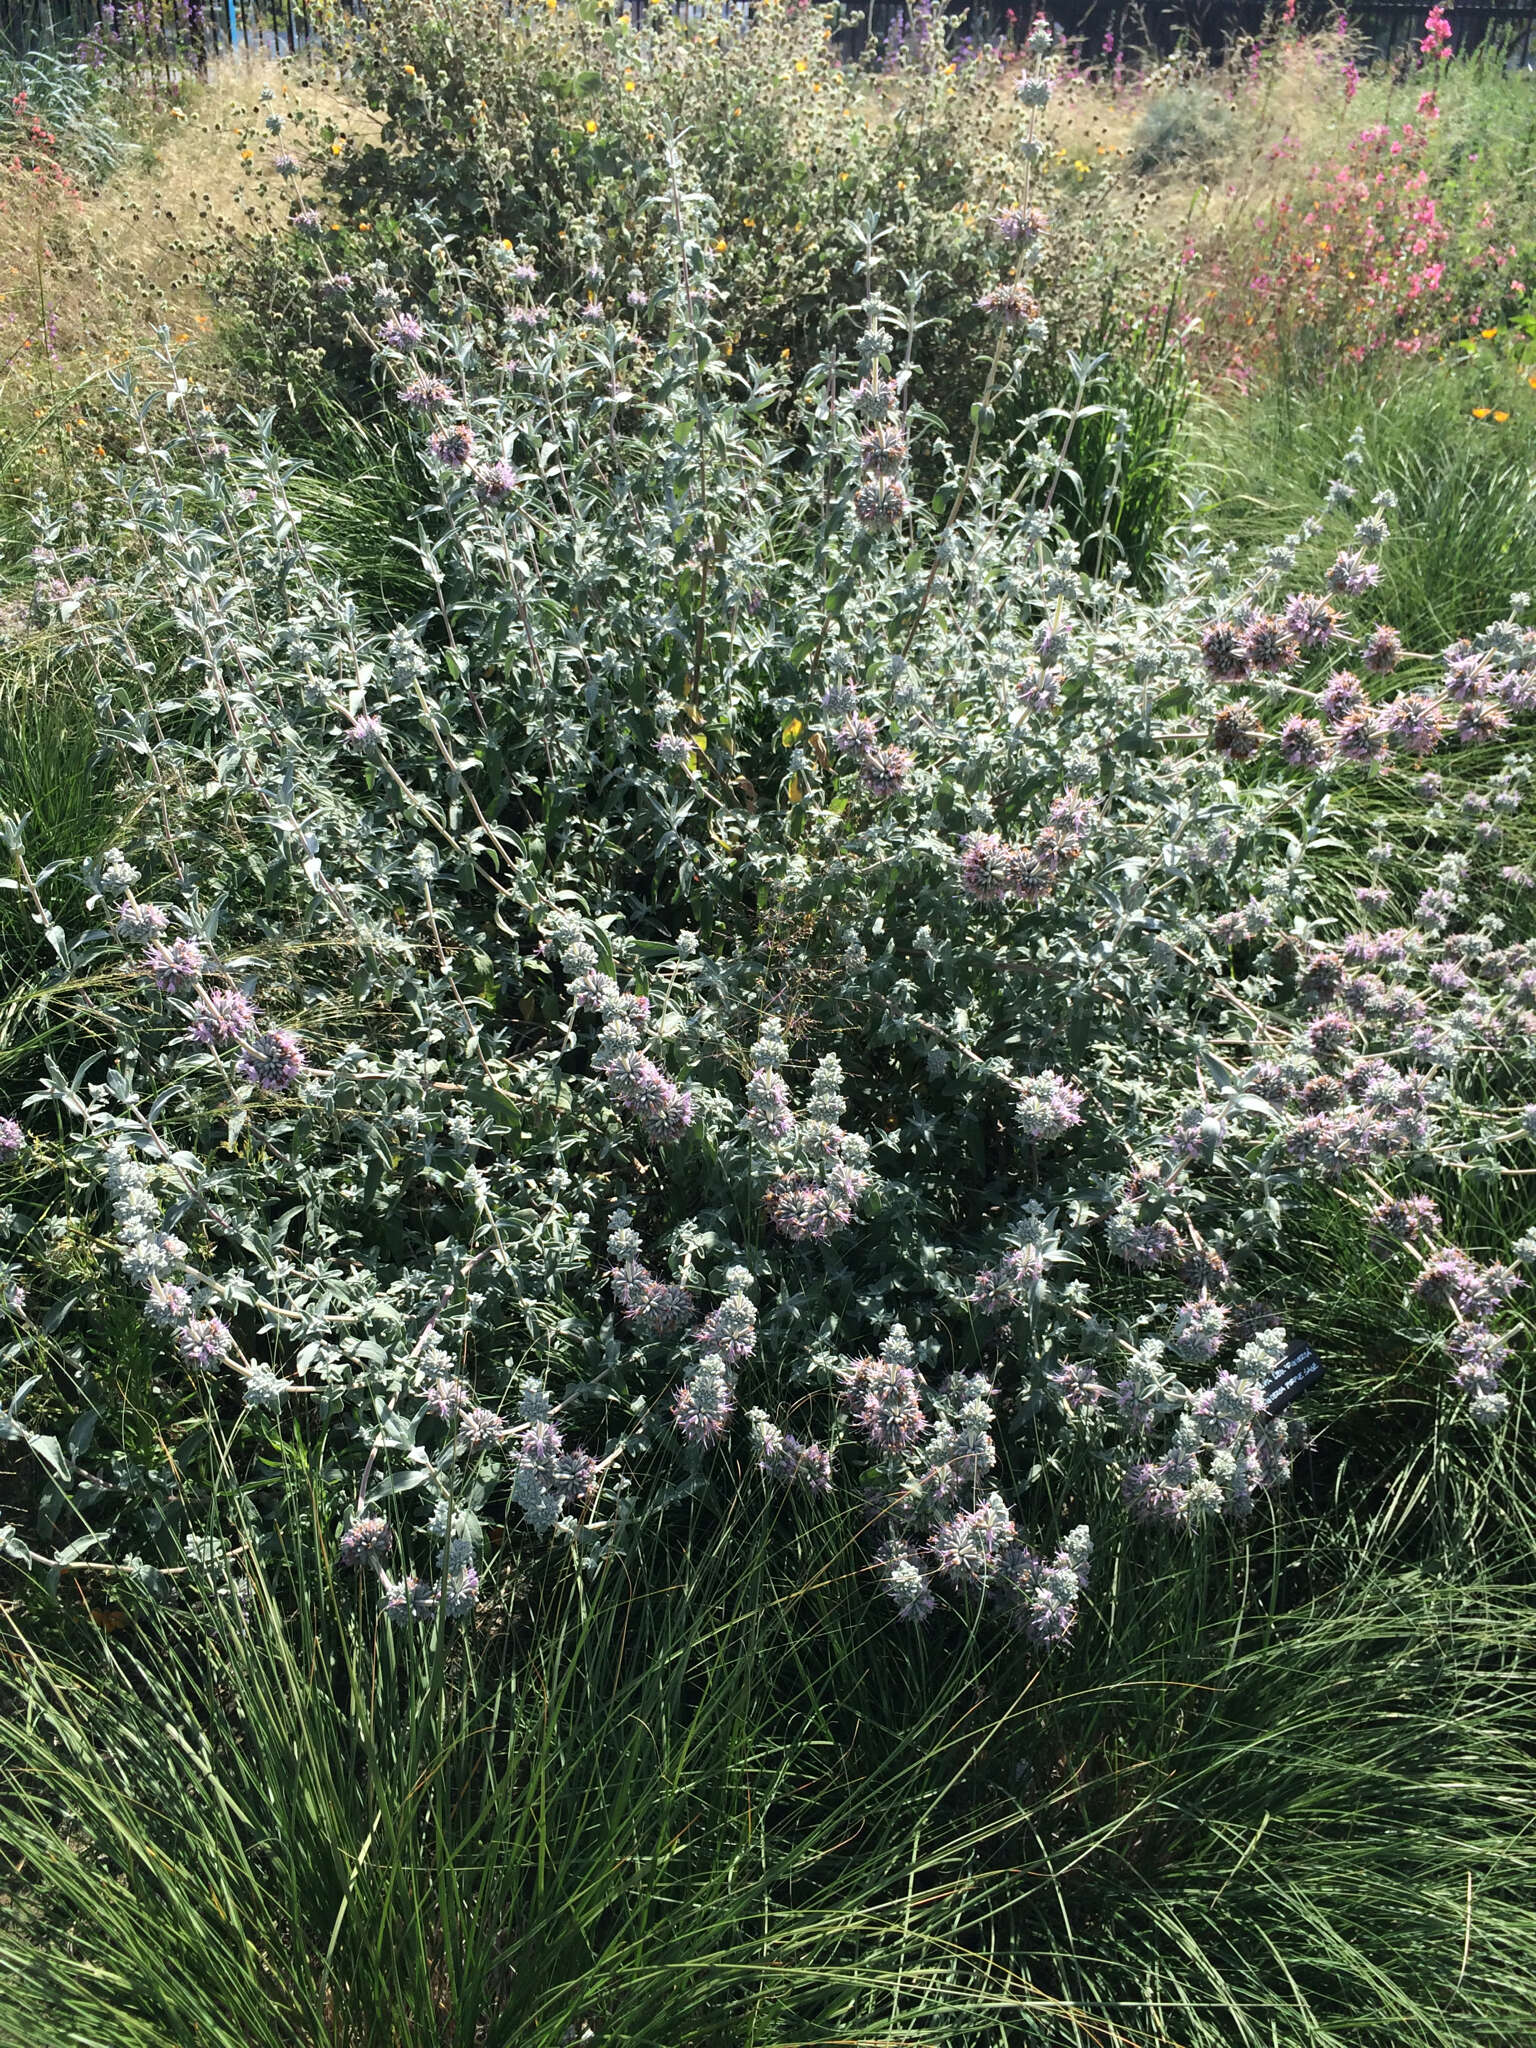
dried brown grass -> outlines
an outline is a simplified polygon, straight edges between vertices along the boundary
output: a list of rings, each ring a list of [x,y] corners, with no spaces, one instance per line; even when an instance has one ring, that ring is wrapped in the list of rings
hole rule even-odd
[[[269,227],[287,211],[288,197],[280,181],[265,174],[275,145],[262,123],[273,110],[286,118],[284,145],[302,160],[332,146],[319,140],[322,130],[347,149],[371,130],[370,117],[306,62],[234,55],[223,59],[177,111],[161,114],[149,130],[142,158],[94,193],[67,179],[0,166],[0,405],[41,417],[66,394],[148,346],[163,328],[184,345],[213,338],[214,310],[210,282],[234,240]]]

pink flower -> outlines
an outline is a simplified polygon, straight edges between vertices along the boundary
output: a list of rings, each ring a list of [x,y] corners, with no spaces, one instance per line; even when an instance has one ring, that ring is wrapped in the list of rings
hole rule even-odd
[[[1443,8],[1438,1],[1432,5],[1424,23],[1425,34],[1418,47],[1420,55],[1424,58],[1439,61],[1447,61],[1451,54],[1452,30]]]

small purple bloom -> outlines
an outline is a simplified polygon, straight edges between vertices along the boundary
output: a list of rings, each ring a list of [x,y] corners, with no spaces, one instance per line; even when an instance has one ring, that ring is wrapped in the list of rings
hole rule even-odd
[[[1282,614],[1284,625],[1302,648],[1311,649],[1326,646],[1338,636],[1339,614],[1331,604],[1320,596],[1297,594],[1289,600]]]
[[[1034,1143],[1050,1143],[1080,1123],[1083,1092],[1050,1068],[1025,1078],[1019,1084],[1016,1114],[1025,1135]]]
[[[913,765],[913,755],[897,745],[869,749],[859,761],[859,778],[868,793],[878,799],[890,798],[900,792]]]
[[[841,1399],[855,1429],[881,1452],[903,1451],[913,1446],[927,1426],[920,1400],[917,1375],[910,1366],[884,1358],[865,1357],[854,1360],[840,1369]]]
[[[381,1516],[369,1515],[355,1519],[342,1536],[338,1545],[338,1558],[345,1568],[358,1570],[369,1564],[380,1564],[390,1554],[393,1543],[392,1530]]]
[[[1177,1310],[1168,1341],[1181,1358],[1193,1360],[1207,1360],[1215,1356],[1225,1341],[1229,1317],[1227,1308],[1203,1294],[1198,1299],[1184,1304]]]
[[[825,1243],[852,1221],[853,1206],[842,1190],[818,1182],[807,1174],[780,1175],[766,1192],[765,1203],[771,1219],[782,1235],[792,1243]]]
[[[378,342],[383,348],[406,351],[422,343],[426,331],[420,320],[411,314],[402,312],[392,315],[383,322],[377,331]]]
[[[192,1303],[188,1289],[179,1283],[154,1278],[149,1281],[145,1311],[146,1319],[153,1323],[168,1327],[180,1325],[189,1317]]]
[[[146,946],[142,964],[143,971],[150,975],[159,991],[165,994],[177,994],[197,983],[206,963],[200,946],[193,940],[177,940],[168,946],[157,941]]]
[[[1379,582],[1381,572],[1379,566],[1366,560],[1358,550],[1341,550],[1327,573],[1327,580],[1331,589],[1348,595],[1359,595]]]
[[[169,928],[168,915],[158,906],[127,901],[121,906],[115,920],[116,937],[126,945],[142,945],[163,935]]]
[[[237,989],[203,988],[198,991],[193,1007],[193,1020],[187,1032],[188,1039],[207,1047],[231,1045],[247,1035],[255,1026],[256,1011],[247,997]]]
[[[1374,710],[1360,709],[1349,713],[1337,723],[1335,737],[1336,747],[1340,758],[1366,766],[1385,767],[1389,749],[1387,735]]]
[[[1292,766],[1302,768],[1317,768],[1325,763],[1329,754],[1328,740],[1321,725],[1315,720],[1296,715],[1285,720],[1276,738],[1281,756]]]
[[[1402,1243],[1409,1244],[1417,1243],[1437,1233],[1442,1225],[1434,1200],[1426,1196],[1387,1198],[1372,1213],[1371,1221],[1384,1234]]]
[[[710,1448],[721,1439],[734,1411],[734,1393],[722,1360],[711,1354],[700,1361],[673,1395],[673,1414],[679,1432],[690,1446],[700,1449]]]
[[[479,470],[475,477],[475,490],[481,502],[490,505],[502,504],[517,491],[521,480],[512,465],[503,458]]]
[[[1349,670],[1339,670],[1332,675],[1318,697],[1318,706],[1328,723],[1336,726],[1352,714],[1369,708],[1369,701],[1357,677]]]
[[[620,1104],[632,1114],[644,1135],[666,1143],[678,1141],[692,1123],[694,1111],[691,1093],[678,1089],[650,1059],[637,1051],[626,1050],[605,1061],[600,1069]]]
[[[1201,658],[1209,674],[1218,680],[1238,680],[1249,673],[1250,657],[1243,632],[1231,622],[1218,620],[1202,632],[1200,638]]]
[[[898,476],[873,474],[865,478],[854,493],[853,508],[856,519],[865,530],[873,534],[888,534],[897,527],[908,512],[909,506],[906,489]]]
[[[375,756],[381,751],[384,738],[384,729],[380,716],[365,711],[358,714],[342,735],[342,744],[352,751],[365,756]]]
[[[1499,737],[1509,726],[1509,715],[1499,703],[1488,701],[1469,701],[1463,705],[1456,727],[1456,736],[1461,745],[1469,746],[1485,744]]]
[[[1381,719],[1384,731],[1391,744],[1410,754],[1422,756],[1435,751],[1444,736],[1446,725],[1445,716],[1436,700],[1424,693],[1410,693],[1394,700],[1382,709]]]
[[[1254,621],[1248,628],[1243,641],[1243,651],[1252,670],[1265,674],[1279,674],[1294,662],[1297,652],[1296,642],[1283,620],[1266,614]]]
[[[265,1093],[276,1093],[293,1083],[306,1069],[306,1061],[298,1036],[290,1030],[274,1029],[258,1034],[248,1042],[237,1064],[237,1073]]]
[[[470,427],[462,422],[439,429],[428,437],[427,448],[434,459],[450,470],[458,471],[467,468],[473,460],[476,447],[474,435]]]
[[[408,409],[421,412],[438,410],[452,403],[453,395],[452,389],[443,379],[429,376],[416,376],[403,386],[400,393],[401,401]]]
[[[1390,625],[1381,625],[1374,629],[1364,642],[1361,652],[1362,665],[1372,674],[1388,674],[1397,666],[1403,655],[1403,642],[1400,633]]]
[[[1211,743],[1215,752],[1236,763],[1246,762],[1258,752],[1265,736],[1262,724],[1250,705],[1239,699],[1217,713],[1211,728]]]
[[[176,1346],[186,1364],[199,1370],[211,1370],[227,1356],[231,1345],[231,1334],[227,1326],[218,1316],[191,1318],[175,1331]]]

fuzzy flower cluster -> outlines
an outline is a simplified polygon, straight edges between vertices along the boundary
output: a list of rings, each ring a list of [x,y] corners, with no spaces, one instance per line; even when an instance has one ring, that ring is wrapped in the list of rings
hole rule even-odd
[[[907,454],[907,439],[902,421],[900,386],[894,377],[882,371],[882,356],[872,352],[865,377],[855,386],[849,401],[850,410],[861,428],[858,450],[859,480],[853,488],[852,510],[860,530],[875,537],[890,534],[900,527],[911,509],[903,477]]]
[[[763,1409],[751,1409],[747,1416],[752,1456],[757,1469],[772,1483],[785,1487],[799,1487],[814,1494],[828,1494],[831,1490],[833,1473],[831,1452],[818,1445],[805,1443],[773,1422]]]
[[[613,1210],[607,1244],[612,1263],[608,1278],[613,1297],[628,1330],[646,1340],[666,1340],[689,1330],[697,1319],[693,1298],[685,1288],[657,1279],[642,1261],[642,1241],[633,1227],[633,1215],[620,1204]]]
[[[1192,1526],[1218,1516],[1244,1517],[1251,1512],[1258,1494],[1288,1481],[1293,1457],[1305,1438],[1302,1426],[1289,1417],[1274,1419],[1267,1413],[1265,1385],[1285,1361],[1288,1340],[1282,1328],[1263,1331],[1237,1351],[1231,1370],[1220,1370],[1209,1384],[1193,1391],[1167,1372],[1162,1345],[1148,1339],[1138,1347],[1111,1397],[1132,1440],[1163,1439],[1163,1448],[1128,1465],[1122,1493],[1135,1516]],[[1202,1334],[1196,1349],[1174,1342],[1182,1357],[1209,1358],[1220,1345]]]
[[[821,711],[829,723],[832,753],[856,769],[862,788],[872,797],[880,801],[900,794],[913,767],[913,754],[898,745],[883,741],[877,722],[861,712],[857,692],[845,684],[833,684],[822,693]]]
[[[142,1290],[144,1319],[167,1334],[183,1364],[196,1372],[210,1372],[225,1364],[235,1365],[243,1377],[245,1402],[254,1406],[274,1407],[286,1391],[280,1378],[268,1368],[239,1359],[229,1325],[214,1311],[212,1290],[190,1266],[188,1245],[167,1226],[154,1170],[122,1135],[107,1145],[101,1161],[102,1180],[112,1209],[118,1257],[128,1278]]]
[[[537,1531],[545,1532],[589,1499],[598,1481],[595,1458],[579,1447],[568,1444],[543,1384],[530,1378],[523,1383],[513,1438],[511,1498],[529,1525]]]
[[[1082,1121],[1080,1114],[1084,1093],[1053,1070],[1048,1068],[1036,1075],[1027,1077],[1018,1084],[1015,1114],[1024,1135],[1033,1144],[1050,1144]]]
[[[114,915],[113,930],[120,944],[137,949],[137,970],[159,995],[181,998],[188,1040],[215,1053],[235,1051],[234,1073],[262,1093],[277,1094],[289,1090],[307,1071],[305,1051],[297,1034],[281,1027],[261,1027],[256,1009],[245,991],[219,983],[216,966],[195,938],[166,940],[170,919],[158,905],[139,902],[126,892]]]
[[[610,1099],[643,1137],[664,1144],[676,1143],[693,1123],[694,1107],[691,1092],[678,1087],[644,1050],[650,1006],[646,998],[621,991],[614,977],[599,972],[599,955],[577,919],[562,915],[551,920],[545,938],[570,978],[576,1009],[595,1011],[602,1022],[593,1057],[593,1070],[604,1080]]]
[[[796,1113],[781,1069],[789,1055],[778,1018],[769,1017],[753,1046],[742,1129],[765,1159],[770,1175],[763,1202],[778,1233],[791,1244],[825,1243],[849,1227],[874,1184],[867,1141],[842,1126],[846,1106],[841,1063],[835,1054],[826,1054],[816,1066],[802,1112]]]
[[[1014,897],[1037,904],[1049,896],[1083,853],[1097,813],[1092,800],[1069,788],[1051,802],[1048,820],[1027,844],[1011,844],[993,832],[975,831],[964,837],[959,850],[959,881],[966,895],[979,903],[1000,903]]]
[[[694,1354],[673,1397],[672,1411],[680,1436],[695,1449],[710,1448],[721,1440],[736,1410],[734,1368],[753,1356],[757,1348],[757,1310],[751,1295],[753,1276],[745,1267],[735,1266],[725,1272],[726,1295],[690,1335]]]

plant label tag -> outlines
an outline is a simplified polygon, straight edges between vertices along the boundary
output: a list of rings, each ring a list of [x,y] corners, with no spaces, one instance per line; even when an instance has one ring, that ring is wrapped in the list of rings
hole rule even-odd
[[[1271,1416],[1278,1416],[1300,1395],[1308,1390],[1321,1378],[1324,1368],[1308,1343],[1298,1339],[1291,1343],[1281,1364],[1264,1384],[1264,1403],[1266,1412]]]

